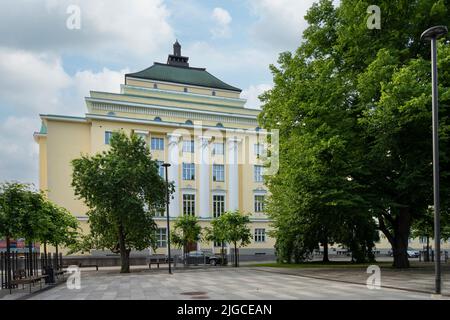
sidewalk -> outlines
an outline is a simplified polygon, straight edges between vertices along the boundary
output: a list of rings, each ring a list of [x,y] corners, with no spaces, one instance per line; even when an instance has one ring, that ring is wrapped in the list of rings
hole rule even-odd
[[[428,293],[433,293],[435,284],[434,265],[431,263],[412,263],[410,269],[400,270],[384,266],[381,267],[381,286],[385,288],[392,288],[410,291]],[[253,269],[263,272],[266,272],[298,276],[303,277],[328,280],[340,282],[365,285],[370,274],[366,273],[366,268],[325,268],[296,268],[258,267]],[[442,294],[450,297],[450,264],[446,264],[442,266]]]

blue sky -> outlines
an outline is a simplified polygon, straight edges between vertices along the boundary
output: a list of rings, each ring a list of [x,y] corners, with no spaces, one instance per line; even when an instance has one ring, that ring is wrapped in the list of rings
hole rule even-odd
[[[293,51],[300,44],[302,32],[307,27],[303,17],[314,0],[95,0],[3,0],[0,5],[0,111],[0,142],[2,149],[0,160],[0,182],[8,179],[38,184],[38,149],[31,134],[40,127],[39,113],[47,113],[82,116],[86,112],[84,98],[92,90],[119,92],[124,73],[139,71],[157,62],[165,62],[176,38],[182,44],[182,54],[190,57],[190,65],[196,67],[206,67],[208,71],[229,84],[243,89],[242,97],[248,99],[247,108],[259,108],[257,96],[272,86],[272,77],[268,64],[275,63],[279,54],[284,51]],[[80,10],[81,29],[67,29],[66,22],[70,15],[66,11],[70,5],[76,5]]]

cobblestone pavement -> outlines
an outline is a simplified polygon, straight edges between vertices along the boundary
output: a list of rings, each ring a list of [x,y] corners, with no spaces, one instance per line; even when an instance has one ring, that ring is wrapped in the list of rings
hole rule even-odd
[[[146,299],[156,300],[173,299],[211,299],[228,300],[255,299],[259,300],[272,299],[434,299],[431,294],[384,288],[377,290],[370,290],[364,285],[339,282],[264,271],[263,268],[242,267],[238,269],[229,268],[201,269],[186,271],[178,271],[169,276],[164,270],[147,272],[136,272],[129,274],[118,274],[114,272],[83,272],[81,279],[81,289],[70,290],[63,284],[46,291],[29,296],[28,299],[46,300],[50,299],[81,300],[101,300]]]

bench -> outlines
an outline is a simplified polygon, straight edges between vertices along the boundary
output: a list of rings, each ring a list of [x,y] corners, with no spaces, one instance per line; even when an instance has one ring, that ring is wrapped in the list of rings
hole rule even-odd
[[[16,270],[13,275],[13,280],[11,281],[10,292],[11,294],[12,288],[13,286],[17,286],[21,284],[22,284],[22,287],[24,290],[25,284],[29,284],[29,290],[31,294],[31,286],[38,282],[40,283],[40,289],[42,289],[42,284],[41,280],[47,278],[48,276],[49,275],[44,275],[28,276],[27,278],[25,270],[22,269]]]
[[[158,270],[160,266],[160,263],[165,263],[167,262],[167,258],[164,256],[153,256],[155,257],[150,257],[148,261],[149,267],[149,269],[151,269],[151,265],[156,263]]]
[[[77,265],[81,268],[95,267],[97,272],[99,269],[98,264],[87,264],[79,263],[79,265]]]

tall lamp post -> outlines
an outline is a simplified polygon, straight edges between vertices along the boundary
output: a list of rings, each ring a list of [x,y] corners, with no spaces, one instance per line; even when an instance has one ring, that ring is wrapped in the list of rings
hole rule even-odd
[[[441,275],[440,234],[440,201],[439,170],[439,142],[438,129],[439,125],[438,114],[438,84],[437,61],[437,39],[447,34],[448,30],[446,26],[435,26],[424,31],[421,36],[421,40],[431,40],[431,46],[432,78],[432,112],[433,162],[433,179],[434,201],[434,229],[435,251],[435,290],[436,294],[441,294]]]
[[[167,243],[168,253],[168,266],[169,274],[172,274],[171,267],[171,259],[170,238],[170,226],[169,205],[169,195],[168,174],[168,168],[172,165],[168,163],[165,163],[161,165],[165,168],[166,189],[166,206],[167,232],[167,240],[166,238]]]

